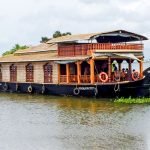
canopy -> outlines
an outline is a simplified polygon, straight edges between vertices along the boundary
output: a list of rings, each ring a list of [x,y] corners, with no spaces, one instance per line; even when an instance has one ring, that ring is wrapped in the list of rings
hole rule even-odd
[[[118,53],[93,53],[93,57],[95,58],[100,57],[104,57],[105,56],[110,57],[108,56],[112,57],[112,58],[117,56],[118,57],[122,58],[126,58],[139,61],[142,61],[135,56],[136,55],[129,53],[131,54],[125,54],[127,53],[122,54]]]
[[[62,59],[54,61],[55,63],[60,64],[67,64],[76,62],[80,60],[81,61],[85,61],[89,59],[90,58],[92,57],[90,56],[86,56],[88,57],[77,57],[69,59],[66,58],[61,60]]]
[[[122,57],[131,59],[139,61],[141,61],[141,60],[137,58],[134,54],[122,54],[114,53],[114,55]]]
[[[60,64],[67,64],[76,62],[78,60],[62,60],[60,61],[54,61],[55,63]]]
[[[70,35],[63,36],[56,38],[54,38],[48,41],[47,43],[72,43],[80,41],[89,40],[97,40],[98,43],[113,43],[124,42],[137,41],[148,40],[148,38],[144,36],[138,34],[123,30],[116,30],[114,31],[104,32],[92,33],[86,34]]]

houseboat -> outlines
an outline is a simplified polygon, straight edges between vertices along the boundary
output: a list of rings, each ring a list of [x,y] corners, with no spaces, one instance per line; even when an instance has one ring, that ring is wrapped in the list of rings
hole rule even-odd
[[[115,31],[105,32],[74,35],[69,35],[51,39],[45,43],[40,43],[39,45],[30,47],[24,50],[19,50],[11,55],[0,57],[0,91],[7,92],[30,93],[37,93],[53,95],[60,95],[106,97],[150,97],[150,67],[143,71],[143,52],[144,48],[143,41],[148,39],[147,37],[134,33],[123,30],[117,30]],[[139,65],[138,69],[134,69],[132,64],[135,60]],[[127,67],[123,68],[123,63],[126,63]]]

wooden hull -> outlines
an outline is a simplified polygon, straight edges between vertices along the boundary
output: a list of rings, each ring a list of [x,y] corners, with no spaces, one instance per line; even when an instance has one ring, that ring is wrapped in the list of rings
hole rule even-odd
[[[150,68],[148,68],[144,73],[145,76],[146,77],[141,80],[128,82],[112,83],[99,83],[91,85],[92,84],[83,84],[79,85],[73,84],[47,84],[27,83],[20,83],[0,82],[0,91],[7,92],[27,93],[34,93],[50,95],[58,95],[77,96],[96,97],[110,98],[121,97],[150,97]]]
[[[25,83],[1,83],[0,87],[0,91],[8,92],[27,93],[34,93],[50,95],[60,95],[75,96],[98,97],[110,98],[119,97],[150,97],[150,84],[144,83],[144,79],[139,81],[125,83],[103,84],[87,85],[89,84],[83,85],[70,85],[62,84],[58,85],[54,84],[45,84]]]

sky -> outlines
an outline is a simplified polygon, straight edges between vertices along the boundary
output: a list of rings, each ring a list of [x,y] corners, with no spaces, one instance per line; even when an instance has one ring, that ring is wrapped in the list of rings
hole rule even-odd
[[[150,9],[150,0],[0,0],[0,54],[12,48],[15,44],[26,45],[37,45],[43,36],[52,37],[53,33],[58,30],[62,32],[71,32],[72,34],[98,32],[102,32],[114,30],[122,29],[140,34],[150,38],[150,17],[149,13]],[[146,58],[150,59],[150,41],[144,41],[145,47],[144,54]]]

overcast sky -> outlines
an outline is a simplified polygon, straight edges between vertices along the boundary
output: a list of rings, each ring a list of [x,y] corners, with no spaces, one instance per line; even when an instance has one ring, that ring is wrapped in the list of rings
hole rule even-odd
[[[60,30],[61,32],[65,32],[69,31],[73,34],[82,33],[97,32],[101,32],[119,29],[123,29],[147,36],[149,39],[150,37],[150,0],[0,0],[0,54],[7,50],[11,49],[15,44],[28,45],[33,45],[38,44],[42,36],[46,36],[51,37],[56,30]],[[145,46],[145,51],[144,53],[146,58],[150,58],[150,41],[144,42]]]

